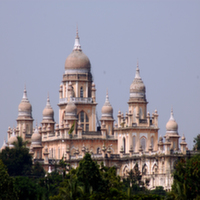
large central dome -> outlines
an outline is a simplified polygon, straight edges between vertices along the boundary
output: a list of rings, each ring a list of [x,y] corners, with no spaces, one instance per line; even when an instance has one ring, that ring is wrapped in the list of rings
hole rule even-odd
[[[74,48],[72,52],[67,58],[65,62],[65,69],[66,73],[78,73],[76,72],[82,73],[86,73],[90,72],[91,65],[90,62],[89,58],[82,52],[81,46],[79,41],[78,30],[76,36],[75,41]]]

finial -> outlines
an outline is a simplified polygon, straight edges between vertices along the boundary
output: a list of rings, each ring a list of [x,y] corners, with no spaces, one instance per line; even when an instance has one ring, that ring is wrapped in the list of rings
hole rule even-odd
[[[78,26],[77,24],[76,35],[76,36],[73,50],[76,51],[82,51],[79,39],[78,30]]]
[[[26,85],[25,83],[23,95],[23,100],[28,100],[27,97]]]
[[[170,120],[174,120],[173,109],[172,107],[171,109],[171,113]]]
[[[139,68],[139,62],[137,57],[137,68]]]
[[[36,119],[36,130],[38,128],[37,121]]]
[[[50,102],[49,95],[49,91],[48,93],[47,100],[46,107],[50,107]]]
[[[141,79],[139,71],[139,67],[138,60],[137,61],[137,66],[136,71],[135,78],[140,79]]]
[[[78,25],[77,23],[76,32],[76,38],[79,39],[78,30]]]

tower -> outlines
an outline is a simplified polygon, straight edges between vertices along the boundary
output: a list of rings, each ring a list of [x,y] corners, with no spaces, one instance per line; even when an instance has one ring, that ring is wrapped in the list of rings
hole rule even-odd
[[[65,71],[62,82],[60,86],[59,95],[60,96],[58,105],[59,107],[59,125],[63,124],[67,119],[66,107],[68,104],[73,102],[76,107],[76,114],[75,118],[77,118],[76,122],[80,121],[83,132],[96,131],[96,107],[97,103],[96,102],[95,91],[96,91],[91,72],[91,66],[89,58],[84,54],[81,48],[80,41],[79,42],[78,28],[77,30],[74,47],[72,52],[67,58],[65,62]]]
[[[118,134],[118,152],[123,151],[126,153],[130,151],[136,152],[140,152],[157,151],[158,131],[158,114],[156,109],[151,118],[149,112],[147,114],[147,105],[148,103],[146,99],[146,88],[140,76],[139,66],[137,62],[137,66],[134,80],[133,81],[130,86],[130,97],[128,103],[128,113],[124,116],[119,110],[118,117],[118,123],[114,130],[116,136]]]
[[[25,140],[29,138],[31,138],[33,127],[32,109],[32,107],[27,97],[27,93],[26,88],[25,86],[22,99],[18,107],[18,116],[17,121],[18,135],[16,136],[19,136],[23,138],[23,140]]]

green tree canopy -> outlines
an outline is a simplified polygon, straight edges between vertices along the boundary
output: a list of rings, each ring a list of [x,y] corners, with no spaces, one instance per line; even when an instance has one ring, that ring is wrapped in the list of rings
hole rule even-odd
[[[17,137],[17,139],[18,141],[14,143],[14,148],[10,148],[6,147],[0,154],[0,158],[7,167],[9,175],[12,176],[22,176],[31,174],[32,166],[32,158],[29,152],[28,147],[27,149],[24,142],[23,142],[21,137]]]
[[[193,149],[196,150],[200,150],[200,134],[198,134],[197,137],[194,138],[193,143],[194,141],[194,145]]]
[[[176,164],[175,168],[174,177],[174,182],[172,186],[172,190],[176,195],[180,199],[186,199],[188,200],[198,198],[196,197],[200,196],[200,189],[199,191],[200,185],[200,155],[196,155],[189,159],[185,160],[186,159],[182,159]]]
[[[14,190],[13,184],[13,180],[9,175],[7,171],[6,167],[3,163],[1,159],[0,162],[0,200],[11,200],[16,199],[16,194]]]

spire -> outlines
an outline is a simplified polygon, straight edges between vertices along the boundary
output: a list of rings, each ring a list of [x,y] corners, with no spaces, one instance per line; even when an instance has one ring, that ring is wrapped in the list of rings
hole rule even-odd
[[[26,88],[26,84],[24,87],[24,89],[22,101],[28,101]]]
[[[49,93],[48,93],[46,106],[47,108],[51,108],[49,96]]]
[[[103,105],[107,106],[111,106],[110,102],[109,101],[108,90],[107,88],[106,97],[105,104]]]
[[[170,120],[174,120],[173,112],[173,108],[171,108],[171,111]]]
[[[139,64],[137,59],[137,66],[136,71],[135,78],[140,79],[141,79],[140,75],[139,71],[140,73],[139,68]]]
[[[79,39],[78,31],[78,27],[77,25],[76,36],[74,45],[74,49],[72,50],[77,51],[82,51]]]

